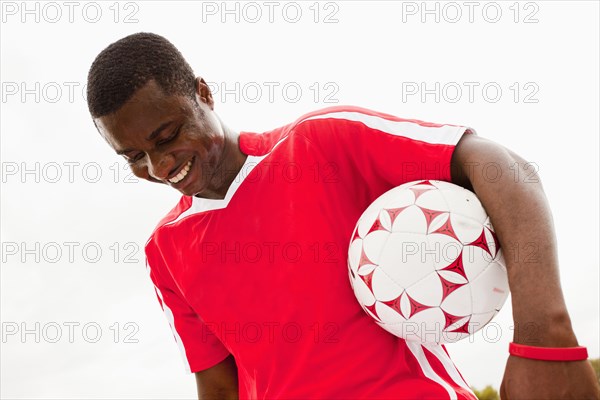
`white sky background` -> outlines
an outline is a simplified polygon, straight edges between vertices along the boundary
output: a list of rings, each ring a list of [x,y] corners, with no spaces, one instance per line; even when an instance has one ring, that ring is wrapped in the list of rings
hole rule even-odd
[[[439,12],[423,16],[422,2],[297,2],[284,8],[286,2],[277,2],[270,24],[268,5],[257,2],[263,18],[252,24],[257,9],[238,3],[238,24],[235,13],[223,16],[222,2],[205,2],[204,10],[216,10],[215,16],[205,13],[201,2],[151,2],[74,4],[71,23],[68,5],[61,1],[45,7],[45,3],[28,2],[33,14],[24,14],[22,2],[3,2],[1,37],[2,266],[1,271],[1,398],[195,398],[194,376],[187,375],[145,269],[143,246],[154,225],[179,199],[178,191],[147,182],[129,183],[125,163],[105,143],[93,128],[81,90],[94,57],[108,44],[133,32],[150,31],[165,36],[179,48],[199,76],[235,91],[236,81],[241,89],[225,97],[215,92],[216,112],[234,129],[260,132],[289,123],[307,111],[338,104],[353,104],[407,118],[473,126],[480,135],[504,144],[538,166],[553,213],[558,237],[562,283],[577,336],[593,357],[599,357],[598,162],[599,56],[598,2],[476,2],[471,19],[465,3],[426,3]],[[499,386],[510,340],[511,312],[508,303],[495,321],[501,337],[493,329],[472,339],[447,347],[469,384]],[[422,83],[432,90],[440,82],[439,98],[406,92]],[[66,242],[77,242],[72,260]],[[291,24],[297,8],[303,13],[299,21]],[[464,82],[474,82],[472,99]],[[103,251],[97,262],[93,262],[96,247]],[[103,332],[95,344],[96,326]],[[103,12],[94,24],[96,7]],[[463,91],[455,103],[457,84]],[[503,90],[495,103],[496,86]],[[23,169],[35,170],[39,172],[22,175]],[[463,16],[453,23],[458,8]],[[126,15],[138,22],[124,23]],[[503,14],[493,23],[498,8]],[[24,327],[32,332],[22,337]],[[257,86],[263,91],[257,100]]]

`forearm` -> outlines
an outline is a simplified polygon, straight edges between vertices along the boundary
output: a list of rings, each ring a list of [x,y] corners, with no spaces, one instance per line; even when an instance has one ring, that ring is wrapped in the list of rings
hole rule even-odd
[[[198,387],[198,400],[235,400],[239,399],[237,391],[232,390],[228,389],[202,388]]]
[[[527,161],[496,143],[471,135],[463,135],[452,156],[452,179],[454,183],[474,190],[490,217],[504,254],[512,297],[515,330],[513,342],[541,347],[573,347],[578,345],[570,321],[560,285],[556,240],[550,208],[538,177],[531,177],[531,170],[526,170]],[[500,392],[503,399],[522,398],[531,398],[532,394],[541,399],[559,398],[564,399],[600,399],[599,387],[590,364],[585,361],[543,361],[514,356],[509,356]],[[499,175],[487,175],[485,169],[493,162]],[[514,178],[529,176],[527,181]]]
[[[531,176],[531,169],[524,170],[527,162],[517,155],[505,149],[491,146],[488,154],[478,154],[480,160],[470,165],[471,170],[468,177],[472,187],[487,211],[504,252],[512,298],[513,314],[515,325],[514,342],[539,346],[560,347],[576,346],[577,342],[572,330],[560,284],[559,276],[556,238],[550,208],[539,179]],[[486,179],[484,168],[492,160],[501,170],[500,179]],[[527,183],[521,178],[528,175]]]
[[[214,400],[219,399],[236,400],[239,398],[238,393],[238,382],[237,367],[234,356],[230,355],[216,365],[208,369],[195,373],[198,397],[199,400]]]
[[[557,246],[552,217],[547,200],[540,183],[524,182],[515,182],[510,170],[506,169],[501,184],[496,184],[480,180],[473,185],[489,214],[501,244],[505,257],[512,296],[513,314],[515,325],[515,341],[532,345],[565,347],[577,345],[571,326],[561,288],[559,277]],[[517,160],[513,158],[505,161],[516,162],[519,168],[523,167],[524,160]]]

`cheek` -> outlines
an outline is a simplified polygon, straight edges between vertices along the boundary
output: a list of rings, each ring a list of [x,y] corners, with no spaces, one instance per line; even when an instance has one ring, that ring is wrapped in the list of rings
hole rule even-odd
[[[224,141],[222,137],[215,137],[211,143],[211,147],[209,151],[208,157],[207,157],[211,165],[212,169],[215,169],[220,163],[223,156],[224,145]]]
[[[130,170],[132,174],[136,177],[140,179],[147,180],[153,182],[160,182],[155,179],[149,175],[147,166],[141,162],[134,165],[130,165]]]
[[[224,133],[220,124],[219,120],[211,113],[203,115],[200,121],[200,132],[204,132],[203,138],[208,142],[210,142],[210,146],[211,150],[215,147],[219,148],[222,147],[224,139]]]
[[[204,115],[197,119],[188,129],[188,135],[186,135],[186,142],[185,147],[196,149],[203,162],[212,165],[217,163],[223,151],[224,145],[224,134],[218,120],[212,116],[208,115]]]
[[[211,149],[213,153],[217,154],[221,154],[223,150],[224,146],[224,140],[223,136],[216,136],[212,138],[212,147]]]
[[[205,134],[195,139],[197,148],[201,149],[202,153],[202,157],[207,159],[212,160],[220,155],[223,149],[224,144],[224,140],[223,136],[219,132],[204,130]]]

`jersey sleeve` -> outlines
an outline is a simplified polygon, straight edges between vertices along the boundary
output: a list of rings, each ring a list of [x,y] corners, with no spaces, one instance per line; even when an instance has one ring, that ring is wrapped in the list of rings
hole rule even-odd
[[[207,369],[217,364],[226,358],[230,353],[210,329],[189,305],[181,294],[166,267],[164,260],[156,246],[149,242],[145,247],[147,268],[154,286],[156,295],[172,330],[174,338],[179,348],[188,372],[192,373]]]
[[[451,181],[451,158],[457,143],[465,132],[476,134],[474,130],[465,126],[436,124],[417,120],[404,119],[390,115],[358,107],[341,106],[327,109],[307,115],[297,123],[298,132],[306,136],[312,142],[316,142],[327,160],[335,170],[342,174],[352,175],[353,179],[362,177],[363,184],[379,192],[411,181],[429,179]]]

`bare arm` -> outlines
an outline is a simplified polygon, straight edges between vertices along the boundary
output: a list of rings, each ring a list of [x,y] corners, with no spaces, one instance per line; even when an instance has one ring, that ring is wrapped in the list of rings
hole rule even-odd
[[[208,369],[195,373],[197,385],[198,396],[199,400],[238,400],[238,389],[237,368],[234,357],[230,355],[224,360],[218,364]]]
[[[531,170],[526,170],[526,161],[511,151],[491,141],[472,135],[465,135],[458,144],[453,156],[453,182],[472,189],[481,201],[490,218],[504,252],[512,298],[514,324],[515,328],[513,342],[542,347],[570,347],[578,345],[566,307],[560,284],[556,240],[551,212],[540,182],[523,182],[523,176],[531,176]],[[538,398],[599,398],[598,388],[592,368],[587,361],[570,362],[540,361],[509,356],[501,391],[502,398],[528,398],[534,395]],[[493,163],[498,167],[494,173],[486,175],[485,166]],[[515,167],[519,170],[521,179],[515,180]],[[526,246],[533,250],[526,253]],[[533,255],[526,259],[523,255]]]

